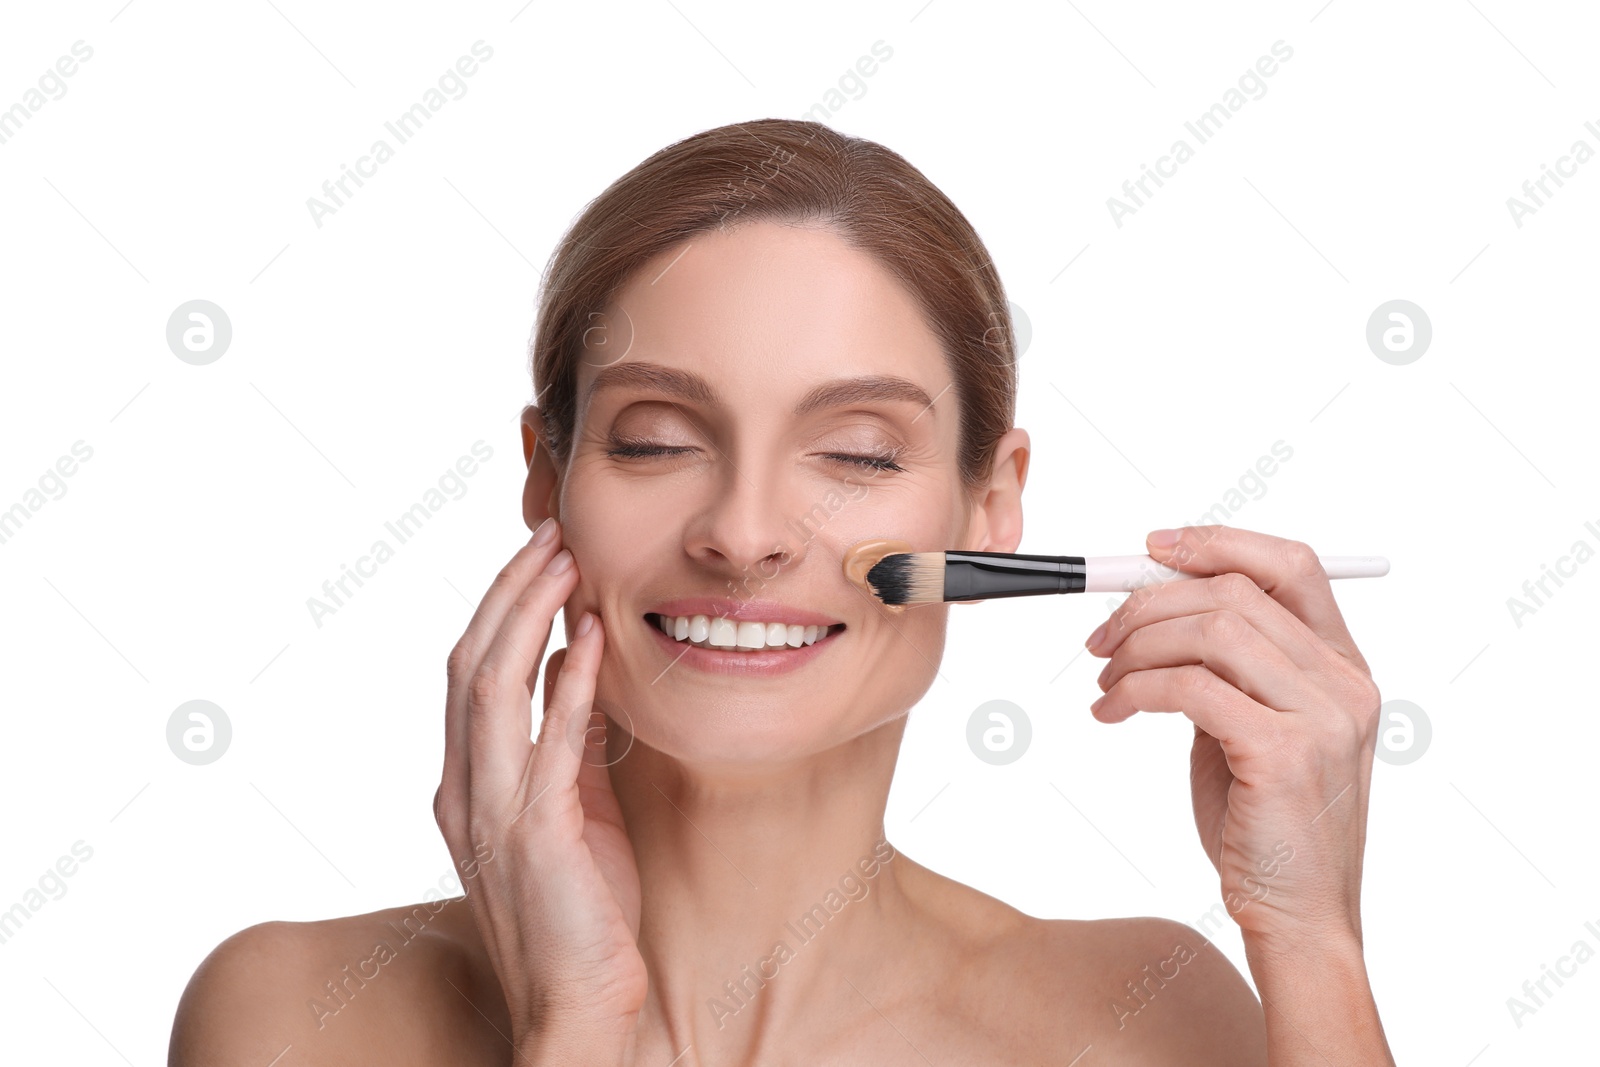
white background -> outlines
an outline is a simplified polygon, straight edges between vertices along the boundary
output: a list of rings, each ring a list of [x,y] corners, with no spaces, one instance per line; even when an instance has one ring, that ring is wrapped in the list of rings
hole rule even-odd
[[[353,914],[420,900],[451,868],[429,807],[441,765],[444,659],[494,572],[523,541],[516,413],[532,395],[524,364],[539,270],[571,219],[609,182],[664,144],[724,122],[807,113],[881,39],[893,53],[827,121],[900,151],[952,197],[978,228],[1031,327],[1017,420],[1035,441],[1022,552],[1138,553],[1148,529],[1196,521],[1280,439],[1294,452],[1230,523],[1308,541],[1323,554],[1387,554],[1388,577],[1336,584],[1341,607],[1385,695],[1423,707],[1434,735],[1419,760],[1375,768],[1365,879],[1367,958],[1384,1021],[1400,1062],[1481,1066],[1592,1059],[1600,961],[1589,962],[1518,1026],[1506,1001],[1600,926],[1600,867],[1594,853],[1596,562],[1585,563],[1518,625],[1506,602],[1581,541],[1600,549],[1593,457],[1595,242],[1600,161],[1587,163],[1518,227],[1505,202],[1600,122],[1595,13],[1585,5],[1476,2],[1184,5],[813,4],[783,12],[697,0],[590,9],[549,0],[356,6],[109,0],[7,8],[0,38],[0,108],[11,107],[80,39],[94,54],[0,149],[1,510],[17,503],[81,439],[94,453],[0,550],[6,696],[0,910],[15,904],[80,839],[94,854],[0,951],[7,1061],[161,1064],[176,1002],[195,966],[220,939],[252,923]],[[917,860],[1041,916],[1159,915],[1194,923],[1218,894],[1187,810],[1188,723],[1154,715],[1107,727],[1087,714],[1101,662],[1079,651],[1109,604],[1096,595],[958,608],[942,676],[913,715],[887,814],[889,839]],[[319,629],[305,603],[481,439],[494,454],[426,528]],[[481,38],[495,53],[430,123],[319,229],[305,206]],[[1014,700],[1031,717],[1032,748],[1011,766],[986,766],[966,748],[966,718],[989,699]],[[232,320],[232,346],[208,367],[180,363],[165,343],[168,315],[192,298],[217,302]],[[191,698],[225,708],[234,738],[218,763],[190,767],[167,750],[167,718]],[[1431,317],[1433,344],[1409,366],[1379,361],[1364,340],[1372,310],[1401,297]],[[1207,144],[1184,131],[1281,39],[1294,54]],[[1196,155],[1119,228],[1106,202],[1182,136]],[[1245,967],[1232,929],[1218,943]]]

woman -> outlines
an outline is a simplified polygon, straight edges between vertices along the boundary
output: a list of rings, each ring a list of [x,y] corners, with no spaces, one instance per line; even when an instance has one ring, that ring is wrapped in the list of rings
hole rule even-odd
[[[1117,722],[1141,710],[1181,712],[1196,723],[1193,787],[1196,822],[1246,946],[1261,1003],[1226,958],[1191,928],[1161,919],[1042,921],[918,865],[883,839],[883,811],[907,715],[937,674],[948,612],[941,604],[891,612],[846,580],[840,566],[849,545],[884,536],[932,549],[1017,550],[1030,439],[1013,424],[1016,361],[1003,286],[977,235],[950,201],[896,153],[811,122],[767,120],[711,130],[657,152],[590,203],[551,260],[532,350],[537,403],[524,410],[524,519],[535,533],[500,572],[449,658],[445,762],[434,808],[466,895],[316,924],[264,923],[227,939],[198,969],[177,1012],[171,1063],[751,1064],[1370,1064],[1391,1062],[1363,967],[1358,888],[1379,696],[1309,547],[1223,526],[1152,534],[1150,554],[1207,578],[1145,589],[1117,608],[1088,644],[1108,661],[1094,715]],[[556,611],[570,637],[543,665],[543,714],[535,744],[530,698]]]

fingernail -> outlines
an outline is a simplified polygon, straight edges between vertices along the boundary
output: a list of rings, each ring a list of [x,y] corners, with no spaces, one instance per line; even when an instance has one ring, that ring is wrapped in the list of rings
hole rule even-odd
[[[1097,683],[1104,691],[1106,687],[1106,681],[1111,669],[1111,663],[1109,660],[1100,673],[1097,679]]]
[[[573,557],[570,549],[563,548],[560,552],[555,555],[544,569],[543,573],[548,576],[558,575],[569,569],[573,562]]]
[[[1091,703],[1090,710],[1092,715],[1097,713],[1106,700],[1108,696],[1102,696]]]
[[[548,517],[535,529],[531,542],[535,546],[541,546],[549,542],[554,536],[556,532],[556,523],[553,517]]]
[[[1170,548],[1177,542],[1179,534],[1176,529],[1158,529],[1148,535],[1147,542],[1150,546],[1160,548]]]
[[[1091,650],[1098,646],[1108,631],[1108,623],[1102,623],[1090,636],[1085,643],[1085,647]]]
[[[596,617],[592,613],[585,611],[582,615],[575,631],[575,637],[582,637],[592,629]]]

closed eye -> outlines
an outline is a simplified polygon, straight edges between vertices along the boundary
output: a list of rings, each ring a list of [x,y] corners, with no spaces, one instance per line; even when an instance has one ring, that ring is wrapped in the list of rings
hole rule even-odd
[[[676,454],[692,451],[692,449],[682,447],[639,444],[621,444],[606,450],[604,454],[610,457],[633,458],[638,458]]]
[[[604,454],[616,458],[642,458],[661,457],[692,452],[693,448],[639,443],[618,444],[607,449]],[[821,453],[825,458],[867,469],[882,471],[900,471],[904,469],[893,460],[898,453],[875,455],[860,455],[840,453]]]
[[[839,461],[853,464],[869,469],[881,471],[899,471],[904,469],[894,461],[894,455],[898,454],[871,455],[867,456],[860,455],[833,453],[823,453],[825,457]]]

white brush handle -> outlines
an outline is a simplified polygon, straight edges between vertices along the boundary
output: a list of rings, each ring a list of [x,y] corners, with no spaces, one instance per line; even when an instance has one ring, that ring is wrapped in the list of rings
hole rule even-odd
[[[1148,585],[1206,576],[1180,571],[1158,562],[1148,555],[1085,557],[1085,592],[1128,592]],[[1354,578],[1383,576],[1389,572],[1389,561],[1383,556],[1318,556],[1319,561],[1329,578]]]

